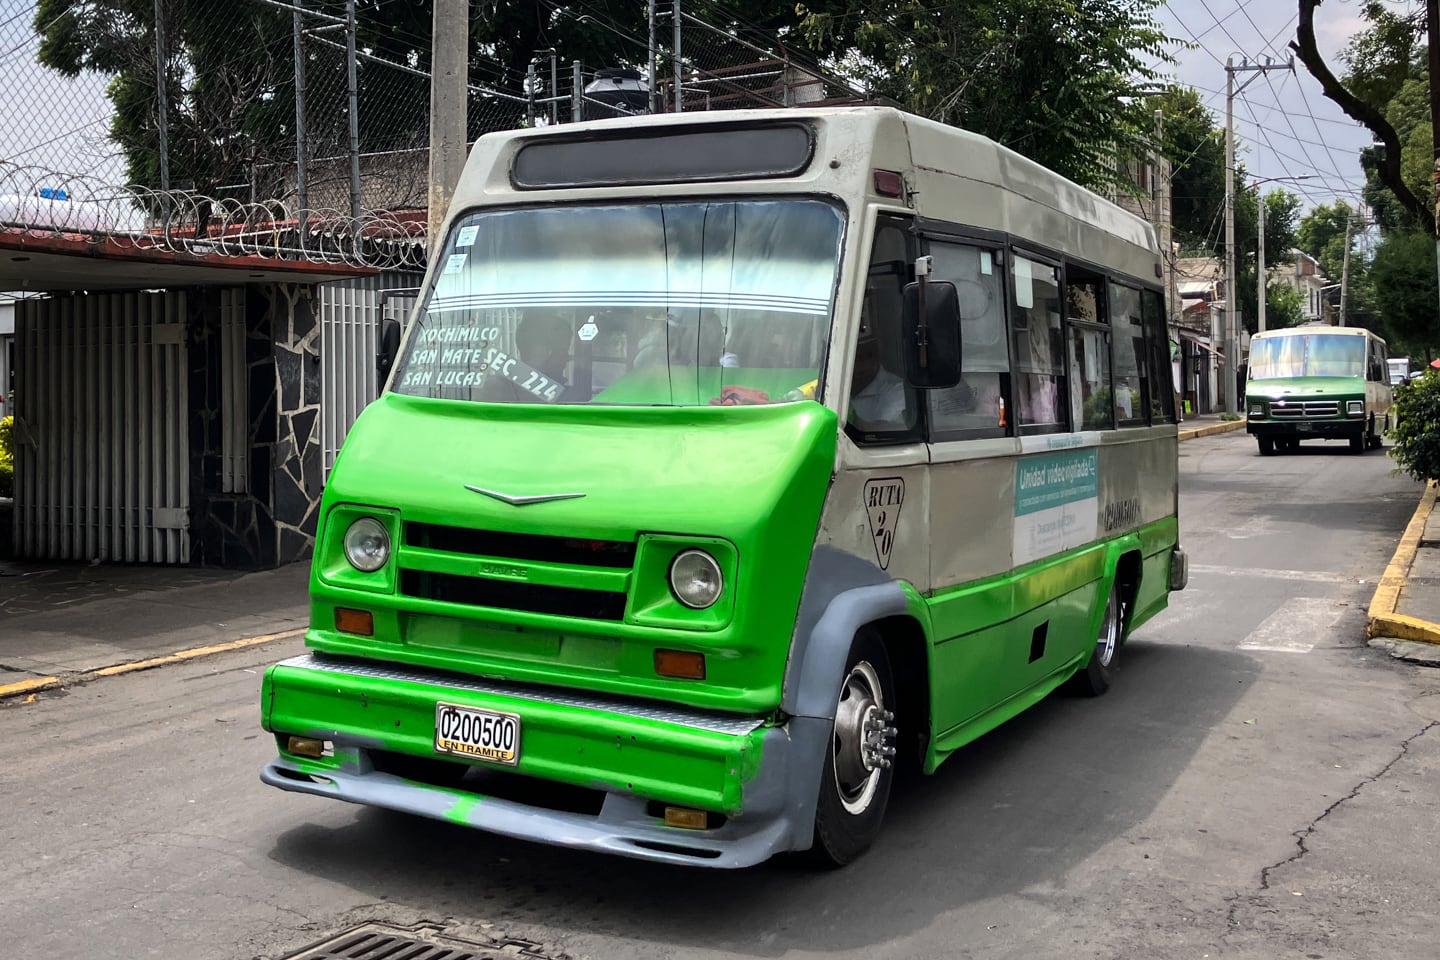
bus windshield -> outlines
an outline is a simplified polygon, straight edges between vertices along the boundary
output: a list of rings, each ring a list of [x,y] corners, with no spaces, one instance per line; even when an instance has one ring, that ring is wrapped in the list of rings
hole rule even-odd
[[[1273,337],[1252,340],[1249,362],[1250,379],[1274,379],[1304,377],[1365,377],[1366,339],[1360,336],[1333,334]]]
[[[790,198],[774,200],[683,201],[475,211],[456,223],[392,386],[407,395],[486,402],[669,405],[764,403],[815,397],[829,335],[843,223],[839,209],[818,199]]]

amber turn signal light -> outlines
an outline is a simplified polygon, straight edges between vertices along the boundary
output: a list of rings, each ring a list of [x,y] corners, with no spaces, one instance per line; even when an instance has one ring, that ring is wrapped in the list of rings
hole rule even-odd
[[[335,628],[342,632],[364,636],[374,636],[373,615],[368,611],[336,607],[335,612]]]
[[[682,679],[705,680],[705,664],[704,657],[701,653],[661,649],[656,649],[654,656],[655,671],[659,676]]]
[[[664,812],[664,822],[666,826],[685,829],[701,830],[708,829],[708,822],[709,816],[706,811],[673,806],[666,806]]]
[[[326,742],[319,739],[292,735],[288,738],[286,752],[299,756],[318,759],[325,756]]]

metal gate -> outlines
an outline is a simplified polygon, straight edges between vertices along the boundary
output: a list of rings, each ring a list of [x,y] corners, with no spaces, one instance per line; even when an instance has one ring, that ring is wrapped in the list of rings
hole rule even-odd
[[[320,287],[320,345],[322,369],[321,434],[324,473],[327,477],[345,437],[358,416],[378,392],[376,361],[380,321],[393,318],[405,324],[415,300],[415,288],[423,275],[392,271],[371,278],[325,284]]]
[[[15,510],[15,547],[17,556],[40,559],[181,564],[190,562],[187,355],[185,339],[186,294],[182,292],[136,293],[96,293],[17,302]]]

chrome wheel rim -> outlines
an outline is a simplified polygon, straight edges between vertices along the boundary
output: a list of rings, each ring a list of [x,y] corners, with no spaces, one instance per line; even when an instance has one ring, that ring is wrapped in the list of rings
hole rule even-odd
[[[837,706],[832,738],[832,758],[837,794],[844,809],[853,816],[863,813],[872,803],[884,770],[890,767],[894,753],[893,713],[886,709],[883,691],[877,672],[868,661],[860,661],[853,666],[842,685]]]
[[[1117,594],[1112,590],[1104,614],[1099,634],[1097,638],[1096,657],[1101,666],[1107,668],[1111,665],[1118,647],[1120,635]]]

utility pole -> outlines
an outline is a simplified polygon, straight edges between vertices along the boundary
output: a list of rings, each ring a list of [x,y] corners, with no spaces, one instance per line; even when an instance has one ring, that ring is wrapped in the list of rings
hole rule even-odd
[[[293,41],[295,85],[296,160],[297,206],[301,217],[305,217],[308,207],[307,134],[305,62],[303,38],[303,15],[302,0],[294,0],[293,21]],[[301,223],[301,243],[304,243],[305,223]]]
[[[346,9],[347,83],[349,124],[350,180],[351,215],[354,220],[359,221],[361,209],[361,189],[359,144],[358,88],[356,38],[356,0],[347,0]]]
[[[440,239],[440,229],[465,163],[467,122],[469,0],[435,0],[433,9],[430,106],[430,152],[429,163],[428,248],[432,255]]]
[[[1348,306],[1351,248],[1351,227],[1354,220],[1353,216],[1347,215],[1346,221],[1345,245],[1343,254],[1342,277],[1340,291],[1340,304],[1337,326],[1344,327],[1348,325]]]
[[[1431,118],[1440,118],[1440,0],[1427,0],[1428,56]],[[1432,175],[1436,229],[1437,277],[1440,280],[1440,121],[1432,124],[1432,141],[1434,165]]]
[[[1225,279],[1224,350],[1226,370],[1222,379],[1222,393],[1226,413],[1238,413],[1238,376],[1240,347],[1236,308],[1238,291],[1236,282],[1234,209],[1235,205],[1234,170],[1235,161],[1233,103],[1234,97],[1257,76],[1272,70],[1293,70],[1293,56],[1286,63],[1276,63],[1267,58],[1265,62],[1252,64],[1244,58],[1239,66],[1232,63],[1233,57],[1226,60],[1226,126],[1225,199],[1226,261]],[[1235,73],[1253,73],[1238,89],[1235,83]]]
[[[672,25],[673,31],[672,50],[674,85],[674,111],[678,113],[683,112],[682,63],[682,33],[681,0],[674,0],[673,4]]]
[[[166,91],[166,55],[162,0],[155,0],[154,7],[155,22],[154,27],[158,128],[158,152],[160,183],[161,192],[167,192],[170,188],[168,145],[168,109]]]
[[[1267,290],[1265,256],[1265,219],[1266,215],[1265,202],[1259,186],[1257,183],[1256,192],[1258,215],[1257,278],[1257,331],[1262,332],[1266,330],[1266,302]]]

